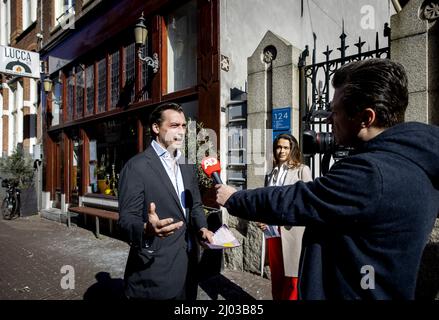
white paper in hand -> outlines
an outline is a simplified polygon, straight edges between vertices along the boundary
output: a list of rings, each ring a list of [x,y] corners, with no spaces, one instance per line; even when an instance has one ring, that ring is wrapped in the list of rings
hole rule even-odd
[[[212,249],[218,249],[231,248],[236,247],[241,245],[227,226],[223,224],[214,234],[213,237],[213,243],[206,243],[207,246]]]

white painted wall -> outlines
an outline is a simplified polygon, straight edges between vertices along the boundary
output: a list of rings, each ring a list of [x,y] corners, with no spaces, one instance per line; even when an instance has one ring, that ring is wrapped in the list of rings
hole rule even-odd
[[[309,58],[312,58],[313,40],[313,31],[317,36],[317,62],[324,61],[325,57],[322,53],[328,45],[332,52],[330,59],[339,58],[340,36],[342,30],[343,20],[346,35],[347,55],[357,53],[357,47],[353,45],[358,42],[360,35],[362,40],[367,42],[361,51],[375,50],[376,31],[379,35],[380,47],[387,47],[387,39],[383,36],[384,23],[390,22],[390,16],[395,13],[390,0],[303,0],[303,16],[301,16],[301,0],[278,0],[274,1],[258,0],[220,0],[220,53],[230,59],[230,68],[228,72],[221,70],[221,97],[220,106],[225,108],[230,98],[230,88],[236,88],[246,91],[247,71],[247,58],[251,56],[267,31],[272,31],[299,49],[304,50],[305,46],[309,45]],[[221,137],[220,141],[221,159],[227,159],[227,139],[226,114],[221,112]],[[226,179],[226,161],[222,161],[222,179]]]
[[[8,143],[7,154],[8,156],[12,154],[13,148],[14,127],[14,118],[13,113],[15,102],[15,91],[11,90],[11,89],[8,85],[8,94],[9,100],[8,98],[9,103],[8,106]]]
[[[3,108],[3,94],[0,93],[0,134],[1,132],[0,139],[0,158],[2,157],[3,143],[3,137],[4,133],[3,128],[3,113],[4,115]],[[0,86],[0,90],[2,87],[3,86]]]
[[[326,50],[326,45],[335,50],[340,46],[339,36],[342,30],[342,22],[344,18],[345,30],[347,37],[346,42],[349,47],[348,52],[355,53],[356,48],[353,44],[357,42],[359,36],[370,45],[371,50],[375,48],[375,33],[379,32],[381,46],[384,46],[383,27],[385,22],[390,22],[390,15],[394,13],[390,0],[304,0],[303,17],[301,17],[301,0],[278,0],[274,1],[258,0],[222,0],[220,10],[220,53],[230,58],[230,68],[229,72],[221,71],[221,106],[225,106],[230,96],[230,88],[245,88],[247,72],[247,57],[251,56],[264,35],[269,30],[282,37],[296,47],[303,50],[305,45],[309,45],[311,57],[313,45],[313,31],[317,36],[317,62],[322,61],[325,57],[320,53]],[[366,29],[363,27],[370,27],[372,21],[366,19],[370,16],[374,16],[374,29]],[[339,57],[338,52],[333,52],[332,57]],[[367,49],[367,43],[364,49]]]
[[[23,141],[23,119],[24,121],[23,112],[23,104],[24,106],[23,93],[24,95],[22,83],[19,80],[17,83],[16,97],[15,106],[15,110],[17,111],[16,124],[15,122],[16,127],[15,130],[16,134],[16,138],[15,139],[16,143],[14,146],[15,148],[17,143],[22,143]]]

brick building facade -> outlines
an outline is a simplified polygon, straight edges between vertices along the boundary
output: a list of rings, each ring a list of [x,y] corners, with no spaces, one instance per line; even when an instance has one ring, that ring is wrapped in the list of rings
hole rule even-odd
[[[39,119],[41,112],[39,108],[39,92],[38,79],[6,75],[1,75],[1,88],[0,107],[1,111],[0,115],[2,119],[0,125],[3,136],[1,140],[1,153],[3,156],[10,155],[18,145],[22,145],[26,152],[33,154],[35,145],[41,142],[41,128]],[[37,20],[38,2],[35,0],[28,1],[20,0],[15,1],[7,0],[1,0],[1,26],[2,30],[0,40],[0,44],[34,52],[38,51],[39,47],[39,39],[37,36],[40,26]]]

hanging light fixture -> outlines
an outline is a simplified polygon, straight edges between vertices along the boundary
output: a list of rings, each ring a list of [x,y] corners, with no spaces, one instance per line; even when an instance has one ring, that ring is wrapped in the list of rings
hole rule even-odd
[[[153,68],[153,73],[157,73],[159,66],[158,54],[154,52],[152,58],[148,56],[143,56],[143,52],[147,40],[148,32],[145,22],[144,14],[142,11],[142,14],[134,28],[135,43],[139,46],[138,52],[138,56],[140,60],[144,62],[149,66]]]

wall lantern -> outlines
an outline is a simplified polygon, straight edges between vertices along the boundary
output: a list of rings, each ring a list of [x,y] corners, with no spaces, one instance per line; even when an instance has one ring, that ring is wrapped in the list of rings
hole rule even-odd
[[[145,20],[143,12],[134,28],[134,32],[136,45],[139,45],[138,54],[139,59],[144,62],[149,66],[153,68],[153,73],[157,73],[159,66],[158,54],[156,53],[153,54],[152,58],[148,56],[143,56],[143,53],[147,39],[148,32],[147,28],[145,24]]]
[[[43,81],[44,92],[47,94],[52,91],[52,85],[53,83],[51,79],[47,76]]]

